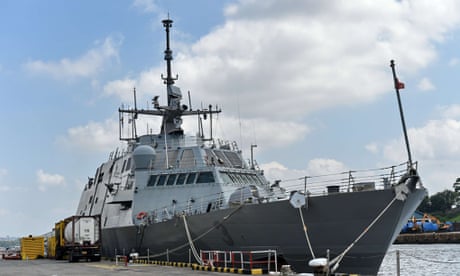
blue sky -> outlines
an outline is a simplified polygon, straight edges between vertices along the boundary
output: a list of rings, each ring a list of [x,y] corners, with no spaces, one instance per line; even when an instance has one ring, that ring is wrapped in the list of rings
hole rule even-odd
[[[172,32],[173,72],[179,75],[178,86],[192,94],[192,106],[217,103],[224,111],[215,121],[217,136],[237,141],[247,157],[250,144],[256,142],[255,157],[270,179],[285,179],[314,174],[399,164],[407,160],[389,63],[392,58],[396,61],[399,77],[407,86],[401,92],[414,159],[419,161],[419,172],[431,194],[450,188],[459,174],[460,138],[460,95],[457,91],[460,65],[460,4],[455,1],[311,1],[290,0],[244,1],[165,1],[144,0],[120,1],[7,1],[0,3],[0,100],[1,104],[0,213],[0,236],[38,235],[50,231],[55,221],[75,213],[83,185],[111,152],[122,145],[118,140],[118,106],[131,103],[132,89],[136,87],[139,105],[145,106],[155,94],[164,100],[164,88],[160,76],[164,71],[164,31],[160,22],[169,13],[174,22]],[[141,121],[139,129],[158,130],[157,122]],[[186,132],[192,136],[196,131],[194,121],[185,121]]]

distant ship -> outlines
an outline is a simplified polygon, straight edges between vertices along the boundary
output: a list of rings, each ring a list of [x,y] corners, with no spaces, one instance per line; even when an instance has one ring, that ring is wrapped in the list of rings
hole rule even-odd
[[[152,108],[143,109],[123,107],[119,109],[120,127],[120,139],[127,142],[126,150],[113,152],[107,161],[101,164],[85,186],[77,210],[77,215],[101,215],[103,254],[107,257],[134,252],[155,259],[189,262],[193,252],[192,261],[204,262],[197,250],[220,251],[249,251],[272,250],[276,252],[279,264],[289,264],[296,272],[313,272],[308,261],[329,256],[328,270],[337,273],[355,273],[367,275],[377,274],[384,255],[402,228],[427,193],[420,183],[415,163],[410,162],[381,169],[341,173],[319,177],[308,176],[296,182],[280,182],[270,183],[254,161],[246,162],[236,143],[219,140],[212,136],[212,116],[221,110],[210,105],[206,108],[194,109],[182,103],[182,92],[175,84],[177,78],[172,75],[171,63],[173,56],[170,47],[170,30],[173,20],[167,19],[162,21],[166,34],[165,60],[167,73],[162,78],[166,86],[167,106],[159,105],[158,96],[153,98]],[[163,119],[158,134],[138,135],[136,127],[137,116],[158,116]],[[200,130],[196,137],[186,136],[182,127],[182,116],[196,116]],[[207,138],[203,132],[203,120],[211,118],[211,135]]]

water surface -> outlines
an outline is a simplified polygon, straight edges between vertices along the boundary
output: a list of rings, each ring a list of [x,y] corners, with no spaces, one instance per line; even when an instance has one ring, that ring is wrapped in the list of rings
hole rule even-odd
[[[405,244],[403,245],[392,245],[385,257],[382,264],[378,275],[397,275],[396,267],[396,251],[399,250],[400,256],[400,276],[419,275],[460,275],[460,244]]]

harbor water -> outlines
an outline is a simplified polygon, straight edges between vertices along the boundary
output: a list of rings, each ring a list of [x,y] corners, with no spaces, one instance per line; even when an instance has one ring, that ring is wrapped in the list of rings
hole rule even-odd
[[[389,250],[384,259],[379,272],[378,276],[397,275],[397,251],[399,251],[400,269],[400,276],[419,275],[460,275],[460,244],[405,244],[401,245],[392,245]]]

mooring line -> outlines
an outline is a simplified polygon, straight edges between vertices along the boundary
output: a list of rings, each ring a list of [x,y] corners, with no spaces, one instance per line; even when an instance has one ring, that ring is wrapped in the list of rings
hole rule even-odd
[[[243,205],[241,205],[238,207],[229,214],[226,216],[224,216],[222,220],[218,223],[214,225],[209,229],[200,235],[191,240],[194,242],[200,239],[221,225],[238,211],[242,209]],[[149,256],[152,258],[160,257],[174,252],[179,250],[187,246],[189,246],[189,242],[188,242],[181,245],[170,250],[169,250]]]
[[[379,214],[370,224],[369,226],[365,228],[363,232],[348,246],[343,252],[332,260],[329,265],[334,265],[332,269],[331,268],[331,272],[336,272],[334,271],[338,268],[341,261],[344,257],[360,239],[367,233],[370,229],[383,215],[397,199],[396,195],[389,203]]]
[[[314,260],[316,258],[313,251],[310,241],[307,231],[307,228],[304,221],[303,215],[301,209],[303,207],[299,207],[298,209],[300,214],[301,219],[307,243],[309,247],[310,252]]]
[[[189,244],[189,245],[196,260],[200,265],[202,265],[204,264],[202,259],[198,253],[196,248],[191,237],[191,235],[188,226],[185,214],[182,216],[187,237]]]

